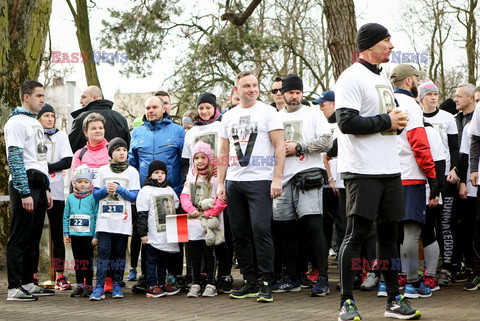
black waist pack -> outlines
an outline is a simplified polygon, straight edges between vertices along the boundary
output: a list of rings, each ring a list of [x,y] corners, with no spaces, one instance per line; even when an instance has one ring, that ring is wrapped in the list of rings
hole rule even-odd
[[[319,168],[312,168],[300,172],[293,176],[291,180],[293,185],[297,187],[302,191],[309,190],[315,188],[320,188],[328,182],[328,179],[326,170]]]
[[[30,169],[26,171],[27,173],[28,183],[30,188],[38,188],[45,189],[49,188],[49,180],[47,175],[40,171],[35,169]]]

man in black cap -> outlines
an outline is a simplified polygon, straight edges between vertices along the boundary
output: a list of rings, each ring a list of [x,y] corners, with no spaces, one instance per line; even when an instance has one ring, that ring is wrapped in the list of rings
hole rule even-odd
[[[388,61],[393,47],[388,30],[379,24],[369,23],[360,28],[356,37],[356,44],[361,57],[340,75],[335,87],[336,113],[339,128],[346,135],[340,135],[338,143],[338,170],[344,180],[346,189],[347,225],[346,234],[339,253],[339,262],[341,293],[341,307],[338,320],[361,320],[353,299],[353,283],[356,270],[361,269],[361,264],[356,264],[356,260],[360,260],[360,247],[370,230],[375,225],[377,236],[378,259],[383,262],[382,273],[385,279],[388,297],[385,317],[407,319],[420,318],[420,311],[412,309],[399,291],[398,272],[392,268],[393,261],[399,259],[396,243],[397,237],[397,221],[405,217],[405,205],[403,195],[398,152],[397,131],[405,128],[408,120],[406,113],[398,109],[392,111],[387,106],[394,101],[393,88],[385,76],[381,74],[380,64]]]
[[[273,201],[273,218],[278,229],[281,242],[283,263],[286,269],[284,278],[271,289],[275,292],[300,291],[299,273],[304,271],[297,271],[297,238],[295,234],[297,224],[305,236],[304,240],[312,245],[314,258],[319,270],[319,276],[311,292],[311,296],[325,296],[330,292],[327,274],[327,264],[328,250],[323,229],[322,208],[322,186],[327,181],[322,179],[326,174],[322,160],[321,153],[329,150],[332,145],[331,132],[325,117],[318,110],[302,105],[303,91],[303,81],[298,75],[290,74],[283,79],[281,91],[286,104],[284,108],[278,113],[286,131],[288,127],[295,128],[294,134],[291,140],[285,140],[286,157],[282,181],[282,195]],[[318,176],[320,180],[315,183],[306,185],[307,179]]]

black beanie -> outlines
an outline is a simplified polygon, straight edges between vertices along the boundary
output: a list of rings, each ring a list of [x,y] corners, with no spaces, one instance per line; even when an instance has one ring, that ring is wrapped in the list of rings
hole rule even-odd
[[[202,103],[207,103],[211,104],[214,108],[217,108],[216,101],[216,96],[213,94],[208,92],[204,92],[206,93],[202,93],[197,99],[197,103],[196,104],[197,108]]]
[[[363,51],[368,49],[372,47],[379,42],[386,38],[391,36],[386,28],[379,24],[375,23],[367,23],[360,27],[357,33],[355,41],[358,51],[362,52]]]
[[[282,81],[281,93],[283,94],[291,90],[299,90],[303,92],[303,82],[301,78],[297,75],[293,74],[288,74]]]
[[[51,112],[55,114],[55,112],[54,108],[50,104],[44,103],[42,108],[37,114],[37,119],[39,119],[43,114],[47,112]]]
[[[164,171],[165,175],[167,175],[167,168],[166,164],[163,161],[155,160],[154,161],[150,163],[148,171],[148,177],[151,177],[152,173],[156,171],[156,170],[160,170]]]
[[[112,157],[113,151],[119,147],[125,147],[128,151],[128,148],[126,142],[121,138],[117,137],[113,139],[108,143],[108,153],[110,157],[111,159]]]

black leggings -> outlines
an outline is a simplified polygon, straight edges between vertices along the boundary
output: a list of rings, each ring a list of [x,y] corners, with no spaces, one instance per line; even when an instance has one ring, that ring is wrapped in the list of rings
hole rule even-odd
[[[92,236],[71,236],[71,242],[72,250],[75,261],[75,268],[76,280],[77,284],[92,285],[93,275],[93,268],[92,263],[93,255]]]
[[[213,246],[207,246],[204,240],[198,240],[196,241],[189,241],[189,252],[192,266],[193,278],[193,284],[201,284],[202,258],[204,258],[208,284],[214,284],[214,270],[215,268],[214,263]]]
[[[312,248],[312,255],[318,266],[320,276],[327,277],[328,262],[328,250],[323,229],[323,217],[319,214],[302,216],[298,221],[299,226],[304,233],[304,246]],[[290,221],[277,222],[281,236],[282,254],[283,260],[286,270],[286,275],[291,276],[297,276],[297,238],[295,234],[296,226],[295,220],[288,220]]]
[[[348,299],[353,299],[353,286],[354,278],[358,271],[362,269],[361,258],[360,260],[361,245],[368,236],[374,225],[374,221],[354,214],[347,217],[347,225],[346,234],[339,253],[339,263],[341,294],[341,305]],[[378,259],[379,259],[381,271],[385,279],[389,300],[399,294],[398,281],[398,269],[400,266],[400,261],[397,249],[397,222],[377,222],[376,227]]]
[[[460,263],[464,257],[466,267],[471,268],[473,267],[473,243],[475,230],[476,212],[476,198],[472,197],[467,197],[467,199],[458,201],[458,209],[454,218],[455,222],[454,237],[453,263],[461,264]]]
[[[138,261],[141,249],[141,239],[138,233],[137,222],[138,216],[136,207],[133,203],[131,207],[132,211],[132,234],[130,244],[130,264],[131,268],[137,268],[138,265]],[[141,268],[142,274],[146,273],[145,269],[145,265],[144,263],[145,259],[142,259]],[[142,253],[142,258],[145,258],[144,251]]]
[[[50,228],[50,232],[53,245],[53,256],[52,260],[54,269],[57,272],[64,272],[65,248],[63,237],[63,218],[65,203],[64,201],[53,200],[53,207],[49,210],[47,212]]]

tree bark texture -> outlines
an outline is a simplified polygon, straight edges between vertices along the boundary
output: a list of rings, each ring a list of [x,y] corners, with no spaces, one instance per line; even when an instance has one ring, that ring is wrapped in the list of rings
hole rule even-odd
[[[19,87],[24,81],[38,79],[43,57],[46,37],[47,37],[52,6],[52,0],[0,0],[0,41],[2,45],[0,49],[0,154],[0,163],[2,167],[0,171],[0,195],[8,195],[8,175],[6,155],[3,133],[3,128],[12,107],[20,106]],[[8,202],[0,203],[0,244],[5,245],[8,236],[9,226]]]
[[[323,0],[324,13],[327,21],[328,39],[328,46],[332,60],[335,81],[344,70],[350,66],[356,57],[355,37],[357,32],[356,25],[355,9],[353,0]]]
[[[66,0],[72,13],[77,30],[76,33],[79,46],[84,63],[83,63],[88,87],[94,85],[101,88],[96,68],[93,49],[90,35],[89,22],[88,9],[86,0],[76,0],[76,10],[72,5],[70,0]]]

